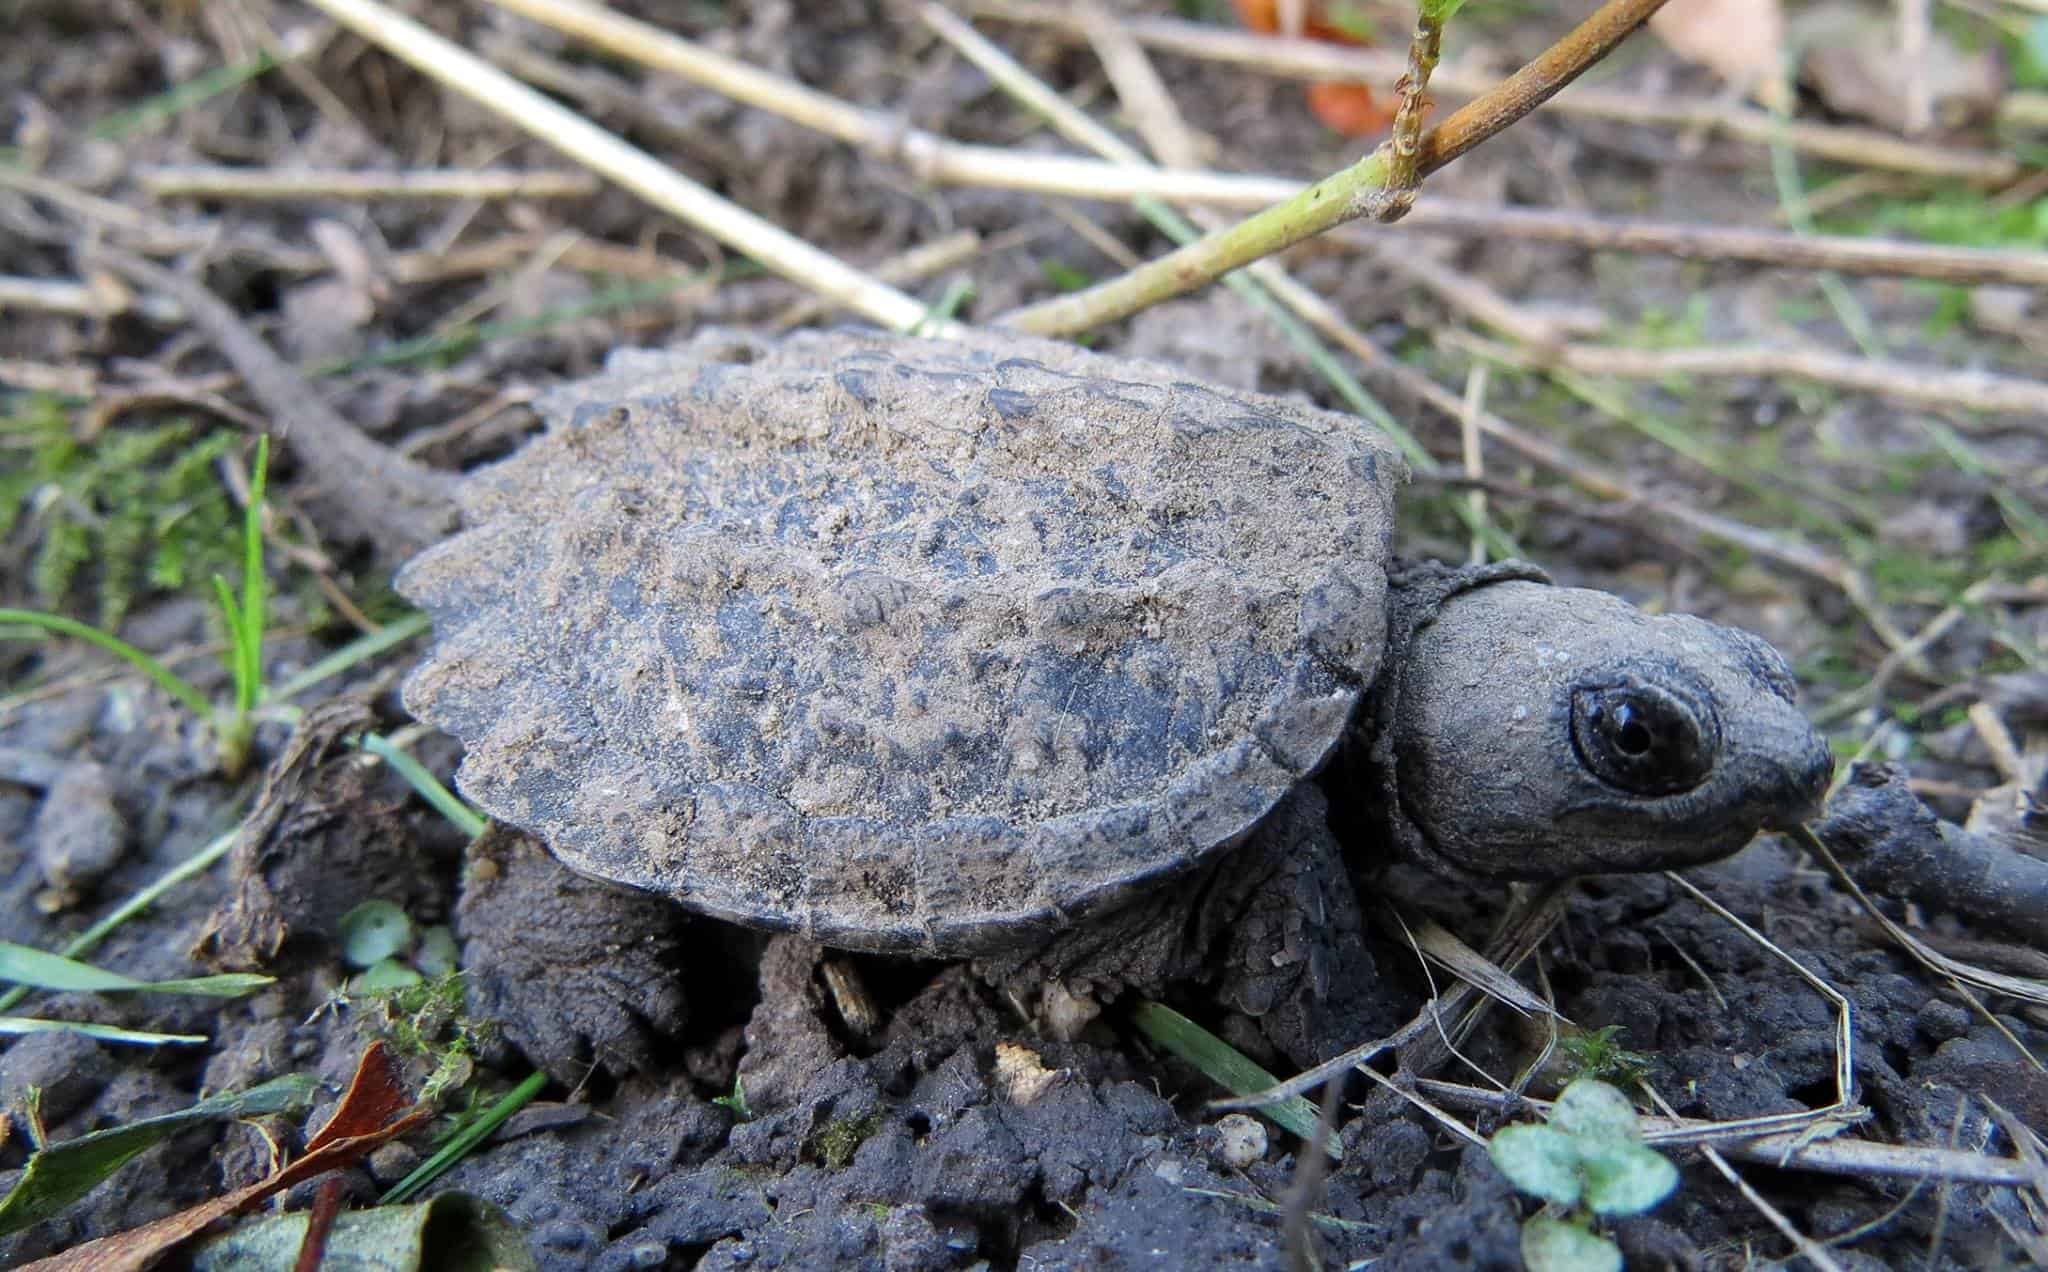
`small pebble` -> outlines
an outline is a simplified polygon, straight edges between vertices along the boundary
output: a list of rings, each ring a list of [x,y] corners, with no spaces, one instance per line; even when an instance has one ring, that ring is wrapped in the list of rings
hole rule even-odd
[[[1219,1135],[1219,1141],[1215,1150],[1217,1158],[1226,1166],[1241,1170],[1265,1158],[1269,1145],[1269,1138],[1264,1124],[1255,1117],[1242,1113],[1231,1113],[1218,1120],[1215,1127]]]
[[[420,1155],[417,1150],[403,1143],[391,1141],[370,1154],[366,1163],[369,1173],[379,1184],[388,1187],[402,1179],[419,1165]]]

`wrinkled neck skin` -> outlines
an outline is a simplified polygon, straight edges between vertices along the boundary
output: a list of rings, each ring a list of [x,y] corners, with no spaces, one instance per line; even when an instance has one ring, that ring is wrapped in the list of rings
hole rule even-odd
[[[1493,879],[1546,880],[1598,873],[1679,868],[1732,855],[1762,828],[1792,825],[1816,813],[1833,766],[1830,749],[1795,706],[1793,677],[1781,656],[1756,636],[1685,615],[1650,615],[1607,593],[1551,586],[1541,572],[1523,562],[1459,569],[1430,564],[1399,565],[1391,577],[1388,661],[1368,706],[1369,749],[1356,776],[1370,783],[1390,837],[1402,854],[1427,866]]]

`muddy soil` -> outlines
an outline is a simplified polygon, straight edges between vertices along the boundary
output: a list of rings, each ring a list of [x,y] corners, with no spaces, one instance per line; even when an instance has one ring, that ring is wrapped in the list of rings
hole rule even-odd
[[[568,1045],[586,1059],[439,1183],[504,1206],[547,1268],[1286,1266],[1292,1239],[1320,1266],[1517,1268],[1522,1200],[1480,1151],[1362,1077],[1347,1086],[1336,1161],[1289,1225],[1304,1145],[1273,1126],[1262,1154],[1228,1142],[1209,1081],[1145,1040],[1125,995],[1065,1042],[970,964],[850,957],[874,1001],[848,1019],[815,949],[651,907],[608,963],[575,963],[548,945],[584,913],[581,881],[521,895],[531,940],[468,940],[469,1004],[484,1029],[479,1062],[449,1111],[492,1098]],[[95,237],[189,267],[296,366],[347,365],[314,385],[368,435],[450,473],[501,457],[537,428],[532,392],[593,372],[612,346],[670,344],[710,322],[767,330],[803,293],[753,272],[657,292],[646,281],[732,262],[622,192],[519,202],[153,201],[139,182],[146,164],[566,168],[561,159],[292,3],[191,7],[30,1],[14,6],[0,64],[15,161],[108,205],[0,181],[0,275],[77,279]],[[186,1106],[201,1093],[305,1071],[326,1079],[315,1126],[388,1014],[345,989],[337,920],[364,899],[393,900],[419,925],[460,921],[522,842],[495,838],[464,867],[465,840],[385,769],[267,723],[255,747],[272,780],[222,778],[207,734],[175,701],[80,645],[0,643],[0,939],[52,949],[261,806],[260,835],[117,931],[93,961],[144,979],[257,956],[278,983],[247,1000],[39,995],[17,1010],[210,1038],[205,1046],[138,1049],[45,1032],[0,1043],[1,1182],[26,1159],[29,1091],[53,1140]],[[1989,584],[1915,659],[1895,659],[1842,591],[1775,558],[1689,539],[1653,508],[1604,509],[1555,475],[1491,453],[1492,513],[1557,578],[1754,629],[1792,657],[1815,708],[1884,679],[1830,722],[1841,746],[1899,761],[1939,814],[1960,819],[2000,775],[1967,706],[1982,701],[2023,741],[2042,730],[2040,550],[2013,528],[2012,499],[2042,515],[2048,442],[2037,421],[1983,418],[1802,384],[1726,378],[1621,386],[1631,414],[1669,422],[1706,448],[1701,466],[1535,376],[1495,371],[1487,403],[1675,503],[1725,514],[1872,570],[1881,613],[1907,634],[1935,619],[1963,582]],[[971,278],[970,321],[1115,270],[1100,245],[1155,255],[1162,239],[1128,208],[942,187],[676,81],[624,68],[482,5],[413,6],[442,31],[494,56],[552,59],[558,92],[699,181],[862,266],[960,229],[984,236],[971,261],[908,287],[928,300]],[[1614,1026],[1680,1115],[1724,1120],[1821,1108],[1836,1100],[1838,1009],[1793,968],[1662,876],[1587,879],[1526,977],[1582,1028]],[[2048,1131],[2048,1016],[2011,996],[1980,994],[1982,1010],[1897,948],[1802,846],[1770,835],[1688,879],[1849,1000],[1860,1139],[2011,1155],[1989,1103]],[[1806,340],[1853,352],[1808,275],[1471,238],[1395,239],[1544,313],[1604,313],[1615,342]],[[964,141],[1057,148],[901,7],[833,2],[704,9],[618,5],[843,97]],[[1432,194],[1768,227],[1776,204],[1763,151],[1628,126],[1536,116],[1431,180]],[[1747,1185],[1844,1267],[2024,1267],[2039,1220],[2013,1188],[1746,1165]],[[23,310],[0,324],[0,416],[18,417],[32,375],[61,370],[73,422],[125,392],[113,431],[184,417],[247,419],[212,347],[179,322]],[[1275,1035],[1211,980],[1178,987],[1172,1004],[1275,1069],[1393,1031],[1440,980],[1375,907],[1325,932],[1344,1028]],[[338,493],[282,455],[270,491],[283,539],[266,676],[276,685],[355,634],[334,595],[395,613],[377,551],[314,515]],[[55,1219],[0,1242],[8,1266],[163,1215],[263,1174],[269,1133],[297,1144],[301,1125],[187,1130]],[[1157,69],[1220,168],[1314,176],[1359,151],[1315,121],[1297,84],[1160,54]],[[1095,342],[1240,386],[1334,401],[1278,334],[1220,288],[1108,328]],[[1794,1257],[1786,1236],[1708,1162],[1684,1151],[1677,1194],[1614,1232],[1635,1267],[1731,1267]],[[1460,391],[1472,362],[1458,313],[1368,256],[1318,248],[1295,271],[1372,339]],[[1962,291],[1854,279],[1846,284],[1901,361],[2040,376],[2044,360]],[[224,695],[202,585],[140,594],[121,634]],[[257,55],[264,37],[326,36],[304,59],[154,121],[97,127],[195,75]],[[1482,944],[1506,893],[1374,868],[1382,896]],[[1035,28],[991,23],[985,30],[1098,116],[1115,110],[1094,57]],[[1511,1083],[1545,1044],[1543,1028],[1496,1009],[1441,1077]],[[395,689],[415,646],[321,686],[324,718],[405,727]],[[2023,936],[1944,911],[1938,900],[1890,912],[2004,970],[2041,975]],[[1463,558],[1464,534],[1441,483],[1418,482],[1402,503],[1404,553]],[[1706,96],[1712,82],[1644,40],[1602,71],[1612,87]],[[0,540],[0,605],[33,607],[49,497]],[[558,982],[561,1014],[541,1037],[488,1029],[493,984]],[[1455,38],[1511,66],[1556,36],[1557,17],[1478,18]],[[367,1204],[432,1147],[422,1136],[351,1172],[352,1195]],[[1437,456],[1456,460],[1458,426],[1368,375]],[[432,734],[414,752],[445,779],[459,752]],[[620,250],[602,266],[568,251],[564,229]],[[97,563],[61,602],[90,618]],[[1934,427],[1955,428],[1983,463],[1958,465]],[[488,323],[419,361],[393,351]],[[482,274],[448,263],[484,244],[503,254]]]

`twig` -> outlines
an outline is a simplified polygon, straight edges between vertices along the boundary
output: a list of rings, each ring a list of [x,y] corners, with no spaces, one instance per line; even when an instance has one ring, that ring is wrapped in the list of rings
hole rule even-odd
[[[1905,141],[1877,130],[1804,123],[1781,124],[1767,112],[1727,102],[1657,97],[1578,85],[1544,105],[1560,113],[1732,138],[1765,146],[1779,136],[1797,151],[1833,161],[1995,186],[2010,183],[2028,171],[2018,160],[1999,155]],[[1392,82],[1404,69],[1403,57],[1385,50],[1345,46],[1313,40],[1254,35],[1171,19],[1130,18],[1123,25],[1137,40],[1155,49],[1300,79]],[[969,0],[972,16],[1046,27],[1075,42],[1085,37],[1080,24],[1066,6],[1029,0]],[[1432,82],[1439,93],[1475,96],[1489,90],[1494,78],[1482,69],[1452,65],[1438,67]]]
[[[581,163],[776,272],[884,326],[908,331],[926,318],[926,307],[919,301],[869,277],[766,220],[740,208],[409,19],[372,0],[310,0],[321,11],[443,84],[507,119]]]
[[[315,393],[297,371],[275,354],[229,306],[198,282],[124,252],[102,246],[90,258],[137,283],[172,297],[234,367],[270,418],[271,429],[312,472],[314,493],[343,534],[372,543],[387,564],[396,565],[447,534],[455,520],[452,478],[406,460],[363,434]]]
[[[1275,261],[1258,261],[1241,274],[1228,276],[1222,281],[1268,319],[1327,381],[1345,404],[1392,439],[1417,471],[1428,475],[1436,470],[1435,460],[1417,438],[1358,382],[1317,338],[1312,326],[1345,342],[1364,342],[1334,308],[1286,274]],[[1010,95],[1049,121],[1063,136],[1116,162],[1140,169],[1149,166],[1145,156],[1069,103],[979,33],[937,4],[925,4],[920,11],[922,19]],[[1199,227],[1156,200],[1136,199],[1133,204],[1161,231],[1183,242],[1195,238]],[[1182,139],[1165,138],[1166,150],[1184,154],[1189,148]],[[1472,526],[1475,533],[1490,529],[1483,522]],[[1505,545],[1506,537],[1493,530],[1493,536]],[[1170,101],[1161,108],[1171,112]]]
[[[134,174],[145,191],[155,198],[191,198],[250,201],[351,200],[530,199],[582,197],[594,194],[600,186],[589,172],[495,169],[374,171],[183,165],[141,167]]]
[[[1096,327],[1191,290],[1247,264],[1362,215],[1404,211],[1405,193],[1391,183],[1395,165],[1385,147],[1343,171],[1316,183],[1305,192],[1120,277],[1087,290],[1026,307],[998,320],[1005,325],[1043,335],[1066,335]],[[1505,127],[1582,73],[1659,7],[1664,0],[1611,0],[1532,63],[1428,132],[1420,141],[1415,176],[1426,175]]]

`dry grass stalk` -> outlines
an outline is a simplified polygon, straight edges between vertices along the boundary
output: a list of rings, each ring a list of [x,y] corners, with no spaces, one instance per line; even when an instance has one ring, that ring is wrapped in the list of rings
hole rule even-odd
[[[905,284],[922,281],[971,260],[983,251],[984,245],[980,235],[972,230],[962,230],[888,258],[874,266],[873,275],[888,284]],[[831,314],[832,308],[829,303],[814,297],[808,297],[793,304],[768,324],[771,330],[786,330]]]
[[[1819,837],[1803,827],[1799,836],[1805,846],[1816,854],[1886,933],[1922,965],[1961,988],[1971,986],[2039,1006],[2048,1006],[2048,981],[1997,972],[1953,959],[1922,941],[1883,912]],[[2039,1071],[2048,1072],[2048,1067],[2017,1041],[1966,989],[1965,996],[1975,1009],[2003,1033],[2029,1065]]]
[[[1665,255],[1680,259],[1753,264],[1778,268],[1832,271],[1847,274],[1920,278],[1958,284],[2001,283],[2048,287],[2048,253],[1957,247],[1873,238],[1854,238],[1664,222],[1546,209],[1497,207],[1458,201],[1425,199],[1398,230],[1564,244],[1588,249]],[[1364,237],[1365,231],[1345,231],[1345,237]]]
[[[1392,438],[1419,472],[1432,473],[1436,464],[1427,450],[1354,379],[1316,338],[1316,329],[1344,344],[1365,345],[1365,341],[1333,307],[1288,275],[1275,261],[1266,260],[1222,280],[1266,316],[1334,387],[1339,397]],[[922,19],[1008,94],[1048,121],[1062,135],[1130,171],[1150,170],[1148,158],[1064,99],[999,48],[937,4],[927,4],[920,10]],[[1194,147],[1171,99],[1141,81],[1132,90],[1147,101],[1148,142],[1164,157],[1191,156]],[[1113,77],[1152,81],[1149,62],[1135,46],[1118,44],[1107,21],[1099,25],[1112,45],[1099,53]],[[1158,203],[1136,198],[1132,202],[1165,232],[1186,237],[1215,225],[1198,214],[1189,220]],[[1306,327],[1279,311],[1282,305],[1305,321]]]
[[[1954,408],[2015,416],[2031,431],[2048,433],[2048,383],[1986,372],[1914,367],[1820,350],[1753,347],[1712,347],[1659,350],[1565,344],[1543,349],[1513,349],[1469,335],[1455,341],[1480,357],[1524,369],[1562,368],[1587,374],[1632,379],[1661,379],[1685,375],[1804,380],[1933,408]]]
[[[1211,1101],[1207,1107],[1217,1111],[1260,1108],[1303,1094],[1353,1067],[1362,1067],[1385,1052],[1397,1053],[1403,1071],[1426,1076],[1450,1056],[1454,1036],[1464,1032],[1489,999],[1471,984],[1462,981],[1426,1002],[1416,1017],[1393,1034],[1350,1050],[1254,1095]],[[1518,888],[1487,944],[1485,958],[1510,972],[1539,947],[1563,916],[1571,894],[1570,885],[1550,884]]]
[[[1156,167],[1106,130],[1073,132],[1071,107],[1035,106],[1069,139],[1109,160],[1032,153],[954,142],[708,49],[648,24],[578,0],[494,0],[498,5],[582,39],[623,59],[674,74],[903,166],[921,181],[1122,202],[1150,196],[1172,203],[1254,209],[1298,196],[1308,184],[1291,178],[1225,173],[1196,168],[1190,148],[1161,149],[1160,137],[1148,133],[1148,143],[1168,164]],[[1402,227],[1569,243],[1586,247],[1878,275],[1919,277],[1959,283],[2000,282],[2048,286],[2048,262],[2041,254],[1687,226],[1424,199]],[[926,20],[972,57],[971,29],[939,6],[925,6]],[[1134,25],[1103,19],[1092,30],[1128,35]],[[521,66],[537,69],[545,60],[528,55]],[[1138,110],[1139,123],[1158,117],[1155,111]]]
[[[525,199],[585,197],[596,193],[599,184],[589,172],[499,169],[378,171],[274,168],[204,165],[139,167],[135,175],[144,190],[155,198],[192,198],[235,201]]]
[[[183,320],[183,311],[167,298],[137,295],[108,279],[108,285],[53,279],[0,276],[0,311],[12,309],[56,313],[85,317],[105,318],[131,312],[156,323],[175,324]]]
[[[1733,1159],[1766,1166],[1857,1178],[1937,1179],[1997,1186],[2015,1186],[2027,1184],[2032,1178],[2023,1162],[1980,1153],[1931,1146],[1887,1144],[1870,1140],[1814,1137],[1824,1126],[1809,1127],[1798,1131],[1757,1135],[1740,1124],[1652,1115],[1641,1118],[1646,1142],[1671,1148],[1711,1142]],[[1548,1109],[1550,1102],[1437,1079],[1416,1079],[1416,1092],[1449,1107],[1498,1113]]]
[[[35,393],[47,393],[84,398],[92,395],[97,389],[98,380],[96,372],[89,366],[64,366],[26,359],[0,358],[0,385]]]
[[[926,307],[918,301],[866,275],[768,221],[725,200],[658,161],[375,0],[311,0],[315,6],[362,37],[553,146],[568,156],[778,273],[883,326],[906,331],[926,320]]]

